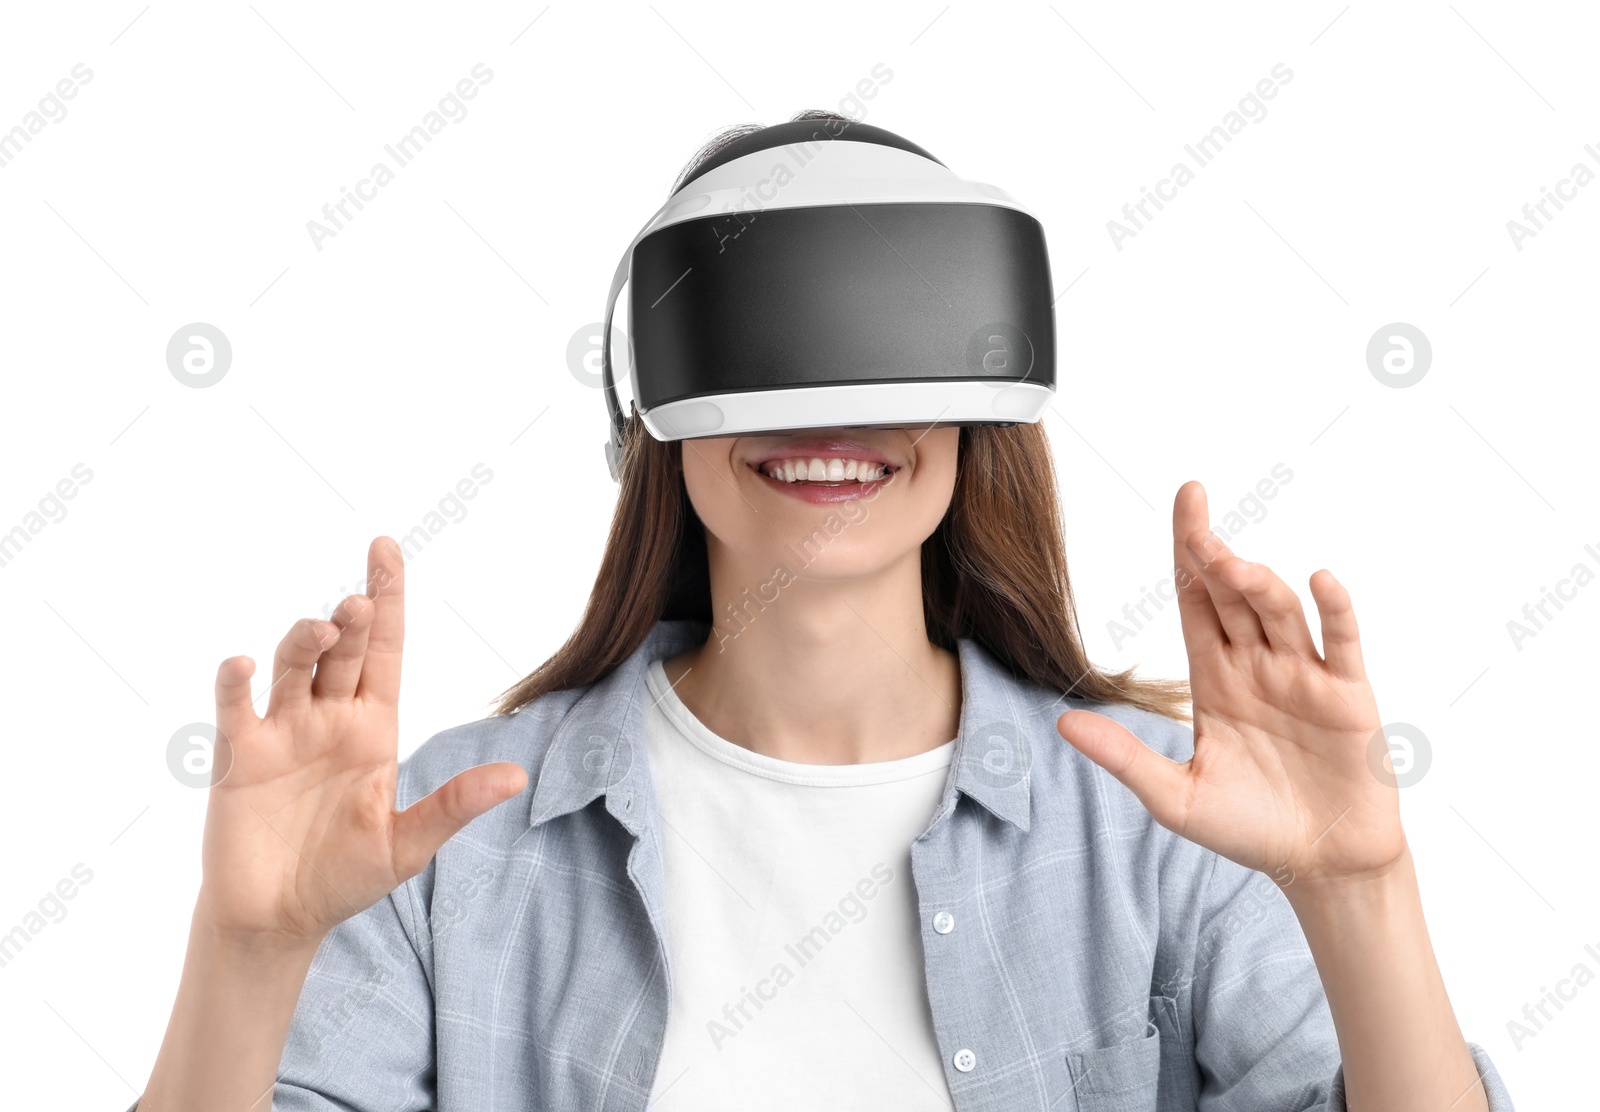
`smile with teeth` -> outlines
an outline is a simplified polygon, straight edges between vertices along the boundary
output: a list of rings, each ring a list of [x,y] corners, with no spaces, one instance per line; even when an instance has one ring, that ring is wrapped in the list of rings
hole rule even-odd
[[[766,461],[760,465],[760,471],[769,477],[782,482],[869,482],[884,477],[889,469],[883,464],[862,460],[837,458],[825,459],[814,457],[809,459],[799,458]]]

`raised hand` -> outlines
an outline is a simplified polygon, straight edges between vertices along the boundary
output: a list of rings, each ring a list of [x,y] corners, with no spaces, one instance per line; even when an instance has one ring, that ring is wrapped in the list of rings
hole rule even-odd
[[[1194,708],[1194,755],[1181,764],[1155,753],[1115,720],[1088,711],[1068,711],[1057,722],[1064,738],[1127,785],[1161,825],[1240,864],[1266,872],[1286,886],[1381,875],[1405,855],[1397,792],[1392,776],[1380,780],[1368,758],[1381,721],[1363,666],[1356,623],[1348,594],[1327,569],[1311,575],[1310,588],[1320,614],[1324,653],[1317,652],[1297,595],[1267,567],[1240,559],[1208,528],[1205,492],[1198,482],[1180,488],[1173,509],[1175,566]]]
[[[249,691],[254,662],[242,655],[222,661],[216,677],[217,743],[203,842],[203,881],[196,913],[218,932],[298,943],[319,937],[335,924],[361,911],[422,870],[441,845],[472,819],[523,790],[528,775],[517,763],[497,762],[467,769],[403,812],[396,812],[398,713],[404,621],[403,558],[393,539],[379,536],[368,549],[368,592],[344,598],[331,621],[306,618],[294,624],[277,648],[266,714],[258,717]]]

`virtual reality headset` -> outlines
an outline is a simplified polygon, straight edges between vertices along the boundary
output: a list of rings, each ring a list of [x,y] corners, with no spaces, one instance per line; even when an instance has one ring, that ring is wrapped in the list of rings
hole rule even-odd
[[[605,452],[613,479],[618,478],[625,426],[611,360],[612,319],[620,291],[628,285],[629,383],[634,407],[651,436],[664,441],[830,427],[897,427],[1038,422],[1055,389],[1054,300],[1042,223],[1026,208],[995,186],[961,179],[927,151],[887,130],[847,120],[798,120],[770,126],[737,139],[696,168],[631,242],[613,277],[601,334],[602,385],[612,428]]]

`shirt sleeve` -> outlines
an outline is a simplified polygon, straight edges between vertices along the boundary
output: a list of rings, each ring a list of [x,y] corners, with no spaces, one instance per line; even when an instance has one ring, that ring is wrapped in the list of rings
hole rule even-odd
[[[433,1001],[428,967],[406,927],[407,911],[414,911],[414,881],[404,884],[368,909],[337,925],[324,939],[314,959],[291,1022],[272,1103],[272,1112],[422,1112],[435,1107],[435,1051]]]
[[[375,904],[338,925],[325,936],[314,957],[292,1017],[271,1100],[271,1112],[422,1112],[436,1107],[432,994],[425,962],[403,924],[407,908],[415,907],[411,881]],[[137,1112],[137,1100],[126,1112]]]
[[[1347,1112],[1336,1032],[1321,981],[1301,927],[1279,886],[1268,876],[1217,856],[1198,925],[1191,995],[1195,1053],[1201,1080],[1198,1110],[1208,1112],[1247,1108],[1295,1109],[1304,1112]],[[1491,1112],[1514,1112],[1512,1100],[1488,1055],[1478,1045],[1468,1043]]]

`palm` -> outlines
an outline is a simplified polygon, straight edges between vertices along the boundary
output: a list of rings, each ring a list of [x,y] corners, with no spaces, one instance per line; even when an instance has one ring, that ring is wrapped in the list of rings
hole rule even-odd
[[[1379,870],[1398,858],[1403,846],[1395,786],[1368,762],[1381,721],[1363,668],[1354,616],[1347,595],[1330,573],[1320,570],[1310,582],[1321,616],[1325,654],[1319,654],[1295,593],[1266,567],[1242,561],[1206,528],[1206,501],[1197,482],[1180,489],[1174,512],[1175,564],[1194,703],[1195,751],[1191,761],[1178,765],[1158,756],[1112,720],[1085,712],[1068,712],[1061,720],[1062,734],[1092,758],[1116,772],[1164,826],[1241,864],[1271,873],[1283,884],[1297,878],[1349,876]]]
[[[225,780],[215,788],[208,812],[204,857],[212,891],[219,902],[233,909],[239,923],[273,923],[276,928],[299,934],[336,922],[371,904],[405,878],[395,877],[387,842],[394,798],[397,722],[381,708],[354,702],[276,718],[273,713],[234,740],[235,759]]]
[[[396,546],[379,538],[369,549],[369,594],[346,598],[332,622],[297,622],[278,648],[267,712],[258,718],[250,698],[248,658],[231,658],[218,669],[218,744],[203,847],[204,882],[200,906],[219,929],[298,937],[316,935],[376,902],[426,864],[441,843],[474,816],[522,789],[526,774],[515,764],[497,763],[467,770],[405,812],[396,812],[398,702],[403,634],[403,570]]]

